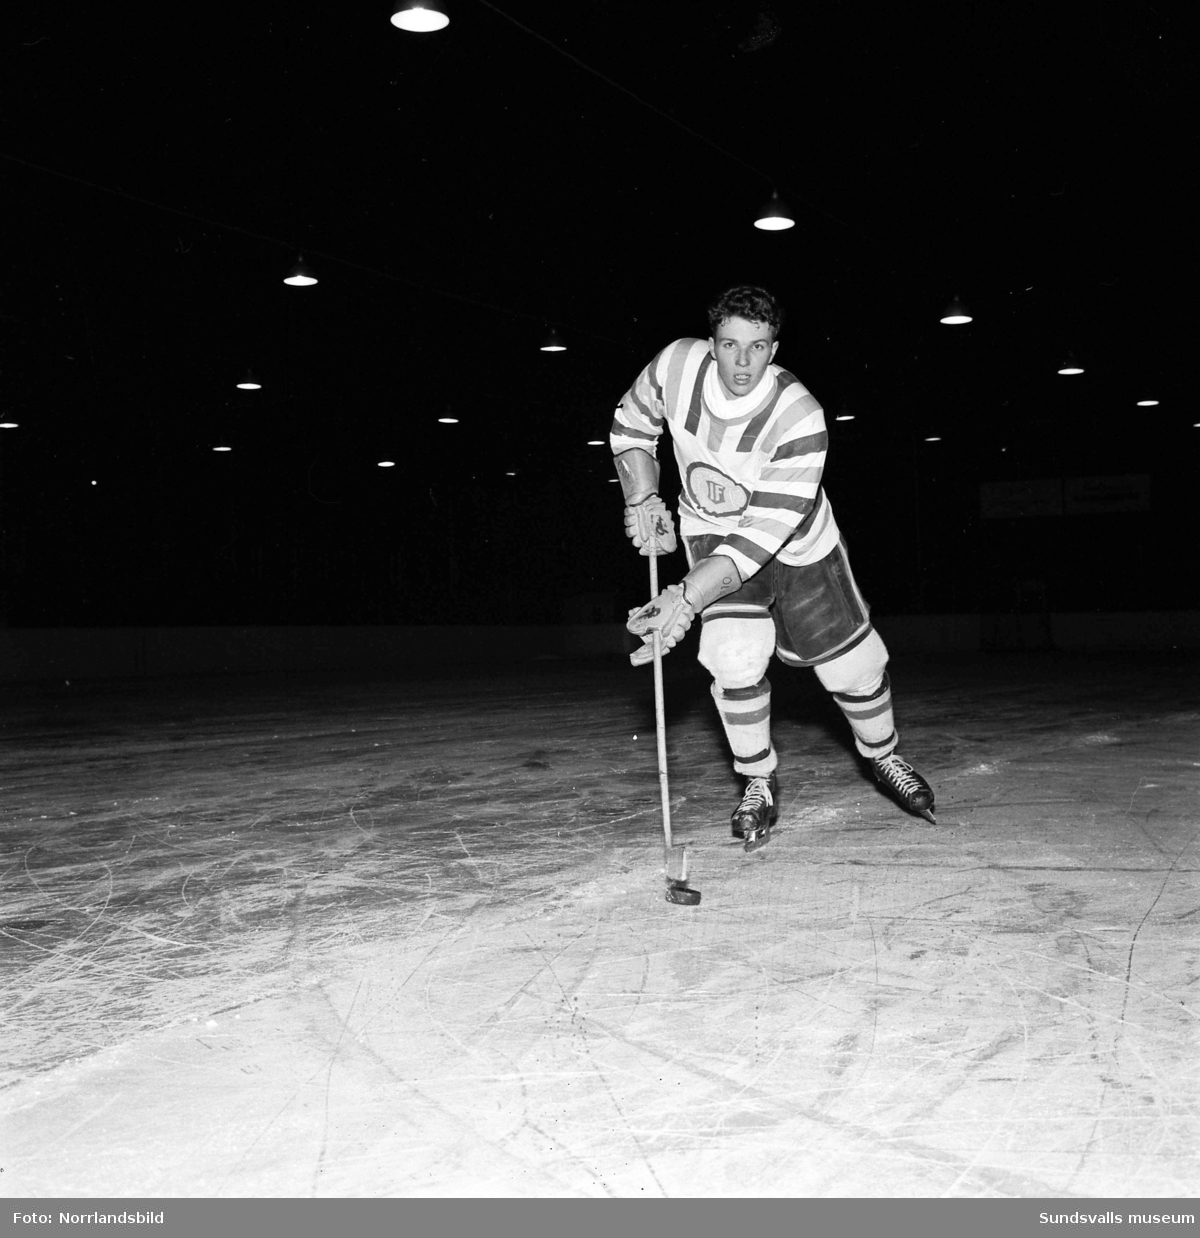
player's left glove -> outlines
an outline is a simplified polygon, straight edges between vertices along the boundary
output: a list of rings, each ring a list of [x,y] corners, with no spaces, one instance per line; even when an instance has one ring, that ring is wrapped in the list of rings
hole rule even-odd
[[[743,584],[738,569],[727,555],[715,554],[696,564],[681,584],[669,586],[646,605],[630,611],[626,629],[643,638],[644,645],[629,656],[635,667],[653,661],[654,632],[659,632],[663,654],[676,645],[690,627],[695,614],[721,597],[736,591]]]
[[[637,504],[627,505],[624,510],[624,517],[626,533],[643,556],[670,554],[677,549],[677,540],[672,516],[663,499],[656,492]]]

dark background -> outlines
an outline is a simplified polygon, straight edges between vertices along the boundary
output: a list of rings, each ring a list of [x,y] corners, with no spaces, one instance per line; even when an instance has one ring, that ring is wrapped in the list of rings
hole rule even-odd
[[[1182,381],[1193,328],[1191,60],[1178,9],[1130,3],[765,6],[713,0],[562,5],[455,0],[448,30],[419,36],[393,29],[388,5],[294,2],[201,10],[191,6],[5,6],[0,187],[8,220],[0,264],[0,418],[19,425],[0,432],[4,621],[11,625],[543,622],[621,612],[644,594],[644,562],[627,547],[604,439],[616,401],[654,352],[679,335],[706,335],[705,302],[732,282],[765,282],[789,309],[778,358],[826,405],[832,439],[826,481],[865,593],[883,611],[1144,609],[1200,606],[1195,567],[1198,427]],[[1148,473],[1150,511],[998,520],[980,517],[981,481]],[[796,228],[767,234],[751,224],[773,189],[792,207]],[[312,289],[281,283],[301,251],[321,279]],[[965,328],[937,322],[956,293],[976,316]],[[538,350],[552,325],[570,346],[563,354]],[[1087,367],[1078,378],[1055,373],[1068,351]],[[234,388],[249,366],[265,383],[257,393]]]

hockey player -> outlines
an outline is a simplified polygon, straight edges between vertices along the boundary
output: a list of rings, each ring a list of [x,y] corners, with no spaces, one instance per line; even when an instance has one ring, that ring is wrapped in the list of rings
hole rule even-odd
[[[828,440],[821,406],[795,376],[773,363],[784,314],[763,288],[744,286],[728,289],[709,309],[710,339],[679,339],[661,351],[642,372],[616,409],[610,440],[625,501],[625,530],[642,555],[673,552],[677,544],[673,519],[658,491],[657,442],[669,426],[682,484],[678,514],[689,570],[681,583],[667,587],[648,604],[631,612],[628,628],[647,642],[632,660],[650,661],[653,632],[659,630],[664,654],[684,635],[697,613],[702,619],[699,660],[713,676],[712,692],[733,756],[733,769],[745,778],[744,796],[731,816],[732,834],[750,846],[766,837],[778,814],[777,759],[770,728],[770,685],[765,675],[772,653],[788,666],[812,667],[850,723],[856,749],[879,784],[907,810],[933,820],[934,796],[929,784],[898,753],[884,643],[869,620],[868,608],[857,588],[822,479]]]

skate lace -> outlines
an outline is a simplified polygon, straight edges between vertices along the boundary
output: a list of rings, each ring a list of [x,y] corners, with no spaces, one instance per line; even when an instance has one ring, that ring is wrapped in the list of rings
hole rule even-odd
[[[905,793],[914,793],[921,789],[919,782],[912,767],[902,759],[894,756],[890,756],[880,760],[878,764],[881,771],[899,790]]]
[[[753,810],[763,806],[768,806],[774,804],[770,791],[769,782],[763,778],[755,778],[750,781],[740,806],[742,810]]]

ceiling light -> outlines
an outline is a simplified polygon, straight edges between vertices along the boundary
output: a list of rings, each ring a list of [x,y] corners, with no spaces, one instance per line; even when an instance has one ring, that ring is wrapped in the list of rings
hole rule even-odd
[[[459,419],[455,417],[442,417],[437,419],[440,424],[459,424]]]
[[[1137,401],[1137,406],[1142,407],[1158,406],[1160,402],[1156,399],[1145,399]]]
[[[605,445],[605,440],[589,440],[586,445],[593,446],[601,446]]]
[[[319,283],[312,269],[306,264],[302,255],[300,255],[297,262],[290,270],[283,282],[292,286],[311,286]]]
[[[930,436],[925,438],[924,442],[941,442],[941,436]]]
[[[773,193],[769,202],[760,212],[754,223],[755,227],[761,230],[778,231],[789,229],[793,227],[795,222],[791,212],[779,197],[777,193]]]
[[[13,429],[18,428],[19,423],[8,421],[0,422],[0,429]]]
[[[836,415],[835,421],[850,421],[855,419],[855,415],[851,414],[844,414]]]
[[[969,323],[974,319],[963,302],[956,296],[945,310],[939,321],[943,324],[950,325],[959,325]]]
[[[232,448],[228,446],[215,446],[211,449],[215,452],[231,452]]]
[[[565,351],[567,347],[561,335],[555,329],[550,329],[547,334],[543,343],[540,347],[540,351],[553,352]]]
[[[446,14],[444,0],[400,0],[393,12],[391,23],[398,28],[411,32],[423,33],[432,32],[445,28],[449,23],[449,18]]]
[[[383,468],[389,468],[394,467],[394,462],[389,460],[386,460],[378,462],[378,467]]]
[[[262,384],[255,375],[252,370],[247,370],[246,374],[236,385],[238,389],[247,390],[256,390],[261,389]]]
[[[1069,354],[1057,371],[1061,375],[1076,375],[1081,374],[1085,371],[1076,361],[1073,354]]]

